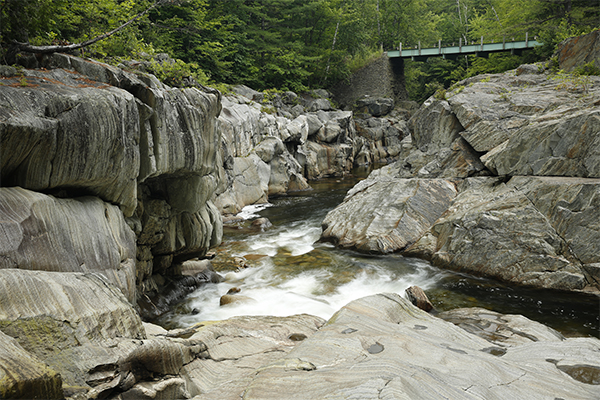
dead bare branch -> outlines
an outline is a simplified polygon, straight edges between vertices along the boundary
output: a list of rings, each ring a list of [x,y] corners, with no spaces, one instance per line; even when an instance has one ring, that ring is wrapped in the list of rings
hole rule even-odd
[[[141,18],[153,9],[171,1],[169,0],[156,0],[152,5],[123,24],[116,28],[110,31],[84,42],[65,45],[39,46],[35,46],[25,43],[14,41],[12,42],[22,51],[40,54],[47,54],[59,52],[66,52],[86,47],[107,38],[129,26]]]

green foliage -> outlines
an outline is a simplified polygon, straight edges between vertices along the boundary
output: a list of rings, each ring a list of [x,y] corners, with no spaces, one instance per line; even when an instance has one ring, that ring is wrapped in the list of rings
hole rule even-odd
[[[592,62],[587,63],[582,66],[576,68],[574,72],[574,74],[581,76],[600,76],[600,68],[596,65],[595,61],[590,61]]]
[[[176,58],[173,62],[166,61],[162,62],[158,62],[154,60],[151,61],[150,71],[161,81],[171,86],[180,87],[186,86],[186,78],[193,78],[198,83],[204,85],[208,84],[209,79],[202,69],[195,63],[186,63]]]
[[[559,71],[551,75],[550,78],[551,79],[559,82],[555,89],[557,90],[578,91],[582,90],[586,93],[588,93],[590,85],[592,84],[592,80],[590,79],[589,75],[582,75],[578,73],[568,73],[563,70],[559,70]]]
[[[245,84],[257,90],[274,89],[303,91],[313,87],[328,87],[345,78],[388,50],[414,46],[420,41],[424,47],[436,45],[439,39],[445,44],[477,40],[522,40],[528,31],[530,39],[541,40],[545,44],[521,56],[505,54],[492,55],[489,59],[470,57],[452,61],[432,58],[428,63],[407,62],[405,68],[406,86],[411,99],[420,101],[464,78],[478,74],[501,72],[549,57],[563,38],[596,30],[600,16],[600,0],[293,0],[171,0],[153,9],[141,19],[118,33],[83,50],[83,54],[109,61],[165,52],[178,61],[171,65],[153,64],[153,71],[169,84],[182,85],[189,76],[204,84]],[[0,0],[0,56],[5,56],[13,40],[41,45],[83,42],[119,26],[153,4],[156,0]],[[583,68],[578,74],[597,73],[597,65]]]

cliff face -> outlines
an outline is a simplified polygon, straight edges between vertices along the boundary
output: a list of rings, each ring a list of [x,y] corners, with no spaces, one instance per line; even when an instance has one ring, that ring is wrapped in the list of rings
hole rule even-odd
[[[220,136],[217,131],[216,118],[221,109],[219,92],[209,90],[167,88],[150,75],[134,75],[109,66],[63,55],[54,55],[42,61],[48,69],[16,71],[5,67],[0,93],[1,177],[2,221],[0,228],[6,240],[0,243],[1,267],[67,272],[98,272],[122,289],[129,300],[134,302],[139,294],[156,289],[151,275],[166,272],[174,260],[204,255],[210,247],[220,242],[222,231],[220,214],[210,200],[215,189]]]

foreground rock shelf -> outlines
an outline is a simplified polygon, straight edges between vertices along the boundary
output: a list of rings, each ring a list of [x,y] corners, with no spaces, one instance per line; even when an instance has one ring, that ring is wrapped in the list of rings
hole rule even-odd
[[[197,382],[204,383],[195,399],[354,399],[437,399],[441,398],[464,399],[546,398],[589,399],[596,395],[600,381],[600,340],[592,338],[566,339],[553,330],[520,316],[506,316],[480,309],[466,309],[449,313],[444,317],[455,321],[485,328],[476,333],[487,334],[486,339],[418,309],[396,294],[380,294],[352,302],[339,311],[312,335],[311,331],[323,323],[307,315],[285,318],[243,317],[201,328],[192,338],[206,340],[209,359],[196,360],[189,365]],[[293,337],[304,339],[293,343]]]

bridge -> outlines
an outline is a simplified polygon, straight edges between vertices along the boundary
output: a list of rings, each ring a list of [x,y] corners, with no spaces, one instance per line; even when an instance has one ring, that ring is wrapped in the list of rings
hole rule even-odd
[[[403,49],[401,42],[398,50],[388,51],[387,53],[388,57],[393,58],[410,59],[414,61],[425,61],[430,57],[441,57],[454,60],[460,56],[474,54],[479,57],[488,57],[490,53],[509,51],[514,54],[520,55],[523,50],[527,50],[544,44],[535,40],[530,40],[527,33],[524,41],[508,41],[504,40],[500,43],[485,43],[482,36],[479,43],[463,44],[462,39],[459,40],[458,46],[443,46],[440,39],[437,47],[429,48],[421,48],[421,43],[419,42],[416,48]]]

